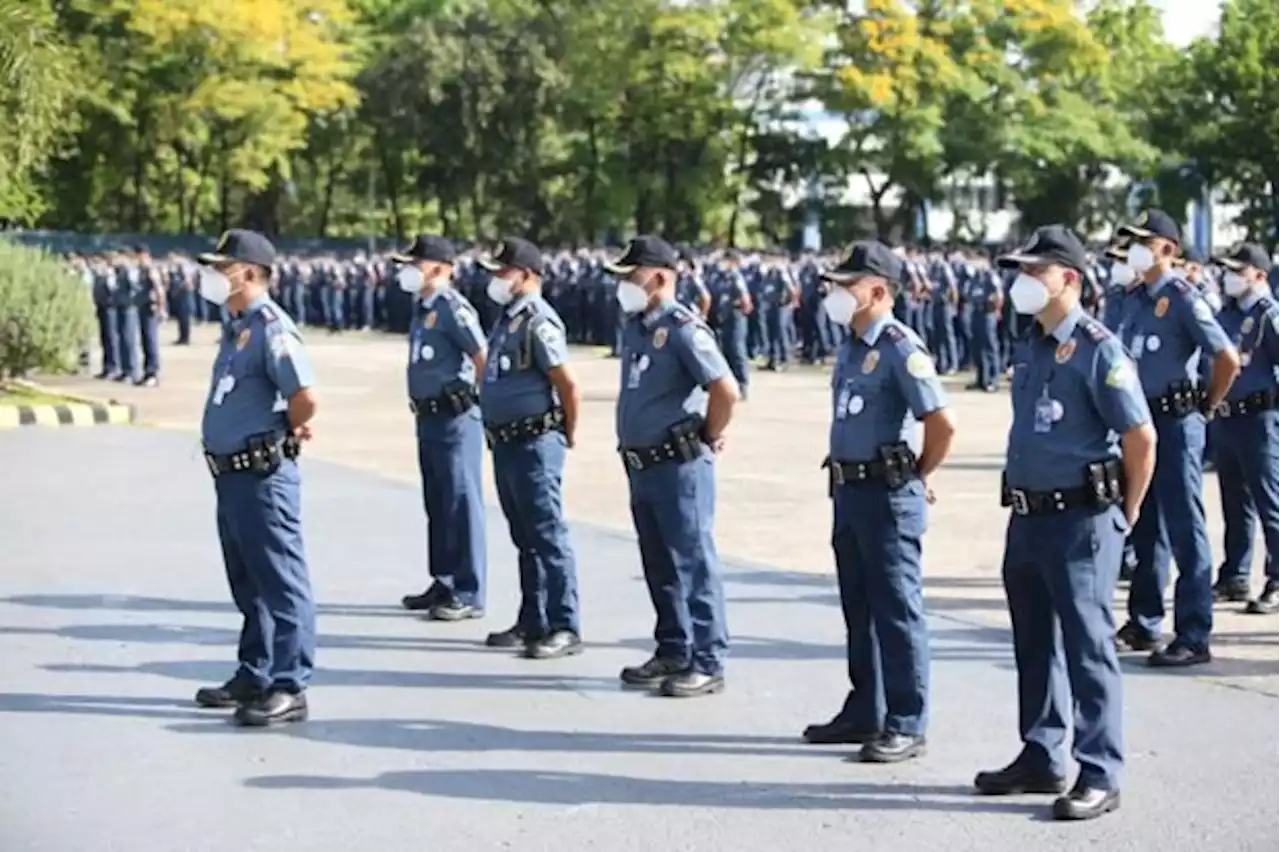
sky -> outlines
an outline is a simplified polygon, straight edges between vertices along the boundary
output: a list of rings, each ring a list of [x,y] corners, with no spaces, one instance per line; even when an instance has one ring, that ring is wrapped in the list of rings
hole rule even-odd
[[[1153,4],[1161,10],[1167,38],[1176,45],[1183,46],[1196,37],[1212,33],[1216,25],[1219,12],[1219,0],[1152,0]]]

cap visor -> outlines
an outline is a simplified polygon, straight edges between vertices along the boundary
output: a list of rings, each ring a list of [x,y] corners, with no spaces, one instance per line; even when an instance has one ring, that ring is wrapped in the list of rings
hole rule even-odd
[[[405,264],[406,263],[413,263],[418,259],[411,255],[403,253],[397,252],[391,254],[389,257],[393,262]]]
[[[496,272],[503,268],[503,264],[500,263],[491,258],[481,257],[477,259],[477,263],[482,267],[492,272]]]
[[[1146,239],[1157,235],[1153,231],[1130,225],[1122,225],[1117,229],[1117,233],[1122,236],[1126,236],[1141,239]]]
[[[1011,268],[1019,266],[1023,264],[1042,265],[1050,262],[1042,256],[1022,253],[1015,253],[996,258],[996,265],[1002,268]]]
[[[233,262],[233,258],[217,253],[199,253],[196,257],[198,263],[204,265],[215,265],[225,263]]]
[[[1221,266],[1226,269],[1233,271],[1238,271],[1245,266],[1244,262],[1235,258],[1225,257],[1213,258],[1213,262]]]
[[[623,275],[628,274],[638,268],[634,265],[628,265],[610,262],[606,262],[601,265],[603,269],[613,274],[619,274]]]
[[[821,273],[820,277],[822,280],[840,283],[847,283],[854,280],[862,274],[861,273],[834,270]]]

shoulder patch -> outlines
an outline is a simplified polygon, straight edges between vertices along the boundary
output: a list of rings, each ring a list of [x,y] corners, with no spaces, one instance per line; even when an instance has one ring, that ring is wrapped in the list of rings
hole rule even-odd
[[[1105,383],[1108,387],[1119,389],[1131,388],[1135,383],[1136,379],[1135,372],[1127,357],[1121,356],[1106,374]]]
[[[562,333],[559,327],[554,322],[547,318],[543,317],[538,317],[529,325],[539,339],[546,345],[553,345],[560,341],[562,337]]]
[[[718,347],[716,340],[713,334],[707,327],[699,325],[694,329],[691,340],[692,345],[695,350],[706,352],[714,352]]]
[[[921,351],[915,351],[906,359],[906,367],[908,374],[917,379],[927,379],[936,375],[936,369],[932,357]]]
[[[1210,321],[1213,317],[1213,312],[1211,307],[1203,297],[1196,296],[1193,305],[1193,314],[1196,319],[1202,322]]]

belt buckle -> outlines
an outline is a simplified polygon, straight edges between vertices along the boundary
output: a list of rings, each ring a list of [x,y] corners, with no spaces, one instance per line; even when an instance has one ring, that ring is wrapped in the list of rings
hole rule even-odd
[[[218,467],[215,456],[207,451],[204,455],[209,471],[213,477],[217,477],[219,473]]]
[[[843,465],[839,462],[832,461],[830,468],[832,478],[832,482],[837,485],[841,485],[845,484],[845,478]]]
[[[640,456],[635,450],[628,450],[624,452],[624,459],[627,465],[633,469],[639,471],[643,469],[643,464]]]
[[[1030,514],[1030,506],[1028,497],[1026,492],[1020,489],[1011,489],[1010,494],[1011,506],[1015,514],[1025,516]]]

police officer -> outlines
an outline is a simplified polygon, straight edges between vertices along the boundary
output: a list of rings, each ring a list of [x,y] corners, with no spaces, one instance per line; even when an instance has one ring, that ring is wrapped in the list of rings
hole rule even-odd
[[[1155,433],[1135,370],[1120,341],[1081,308],[1080,299],[1087,258],[1077,236],[1061,225],[1039,228],[1025,247],[998,260],[1001,266],[1020,269],[1009,294],[1018,313],[1036,318],[1013,370],[1011,421],[1001,503],[1011,507],[1002,572],[1011,621],[1018,679],[1019,725],[1023,748],[1015,760],[1003,769],[977,773],[975,785],[980,794],[1061,794],[1067,789],[1062,752],[1069,716],[1073,715],[1073,754],[1081,769],[1075,785],[1053,803],[1052,815],[1059,820],[1093,819],[1119,807],[1120,772],[1123,764],[1121,686],[1111,606],[1125,532],[1136,519],[1154,467]]]
[[[897,295],[905,280],[903,262],[885,245],[872,241],[854,243],[850,255],[824,277],[835,285],[824,301],[824,309],[835,325],[853,332],[839,348],[832,378],[833,411],[826,468],[834,511],[832,543],[847,634],[847,662],[851,689],[840,712],[828,723],[808,726],[803,735],[809,743],[860,743],[862,761],[892,764],[924,754],[928,709],[929,650],[921,587],[921,544],[927,524],[928,477],[946,457],[955,428],[931,355],[917,334],[892,314]]]
[[[541,296],[542,253],[536,246],[521,238],[507,238],[492,256],[480,258],[480,264],[493,274],[487,288],[488,297],[503,308],[489,338],[480,402],[486,436],[493,453],[494,475],[499,498],[518,555],[521,602],[516,624],[510,629],[487,636],[487,646],[509,648],[523,646],[526,657],[538,660],[581,653],[576,562],[562,508],[562,478],[566,451],[574,446],[579,410],[579,386],[569,366],[564,322]]]
[[[161,364],[159,336],[160,324],[167,316],[167,302],[164,283],[149,254],[144,247],[138,245],[135,249],[134,263],[138,279],[138,299],[137,303],[139,334],[141,346],[143,374],[137,382],[138,386],[157,387]]]
[[[749,363],[747,339],[748,331],[748,319],[754,312],[754,303],[746,282],[740,270],[741,256],[735,251],[730,251],[722,260],[720,273],[712,289],[712,315],[719,345],[738,385],[741,398],[746,401],[749,383]]]
[[[92,291],[102,353],[102,369],[94,378],[116,381],[121,376],[120,359],[120,337],[119,333],[116,290],[118,286],[117,277],[104,258],[95,255],[90,266],[93,277]]]
[[[1159,440],[1154,482],[1132,532],[1132,542],[1137,561],[1130,587],[1128,623],[1117,632],[1117,639],[1135,650],[1153,650],[1148,662],[1157,667],[1197,665],[1210,661],[1209,639],[1212,627],[1212,570],[1202,495],[1202,467],[1206,417],[1221,402],[1239,370],[1239,358],[1201,294],[1172,271],[1182,238],[1178,226],[1163,210],[1144,211],[1137,224],[1122,226],[1118,233],[1132,238],[1127,261],[1142,283],[1127,295],[1122,337],[1136,363]],[[1175,589],[1175,639],[1165,648],[1160,647],[1170,550],[1178,562],[1179,576]],[[1196,387],[1197,351],[1206,350],[1214,356],[1208,390]]]
[[[484,373],[485,337],[473,306],[451,287],[452,265],[457,255],[453,244],[441,236],[419,235],[408,249],[390,258],[400,265],[396,276],[401,290],[417,300],[417,310],[410,329],[407,380],[410,408],[415,416],[424,506],[428,521],[428,567],[432,582],[424,593],[403,597],[401,605],[410,610],[426,610],[428,619],[453,622],[483,616],[486,571],[485,520],[482,479],[483,430],[477,405],[476,378]]]
[[[299,471],[296,462],[300,441],[308,440],[316,405],[312,368],[294,323],[267,295],[269,271],[276,258],[273,245],[254,231],[232,230],[223,234],[214,252],[199,255],[201,296],[228,311],[201,424],[206,461],[215,479],[218,531],[233,600],[244,618],[238,649],[239,667],[234,676],[222,686],[201,688],[194,699],[201,707],[236,707],[235,720],[241,725],[258,726],[305,720],[308,710],[304,693],[312,674],[315,649],[315,609],[302,538]]]
[[[1216,260],[1226,271],[1222,284],[1228,300],[1218,318],[1223,330],[1239,350],[1242,370],[1219,407],[1216,418],[1218,477],[1226,526],[1228,560],[1221,569],[1217,591],[1228,599],[1238,599],[1237,591],[1247,595],[1253,530],[1252,517],[1255,513],[1262,521],[1266,548],[1265,583],[1261,596],[1250,602],[1245,611],[1256,614],[1277,613],[1280,572],[1276,561],[1280,534],[1280,493],[1277,367],[1279,307],[1269,292],[1266,278],[1272,267],[1271,259],[1259,245],[1244,244],[1228,256]]]
[[[628,477],[632,515],[639,542],[642,566],[656,615],[654,655],[641,665],[622,669],[620,677],[625,685],[659,689],[664,696],[690,697],[719,692],[724,686],[723,667],[728,643],[720,565],[714,541],[715,479],[714,452],[720,450],[737,396],[737,386],[712,334],[695,311],[675,301],[678,257],[670,245],[657,237],[642,235],[632,240],[622,257],[606,266],[620,280],[617,300],[628,318],[624,329],[622,382],[616,412],[618,446]]]
[[[993,392],[998,386],[1000,371],[999,324],[1003,302],[1003,296],[999,278],[995,271],[984,265],[976,269],[969,283],[965,298],[972,308],[970,338],[976,372],[975,382],[969,388]]]

